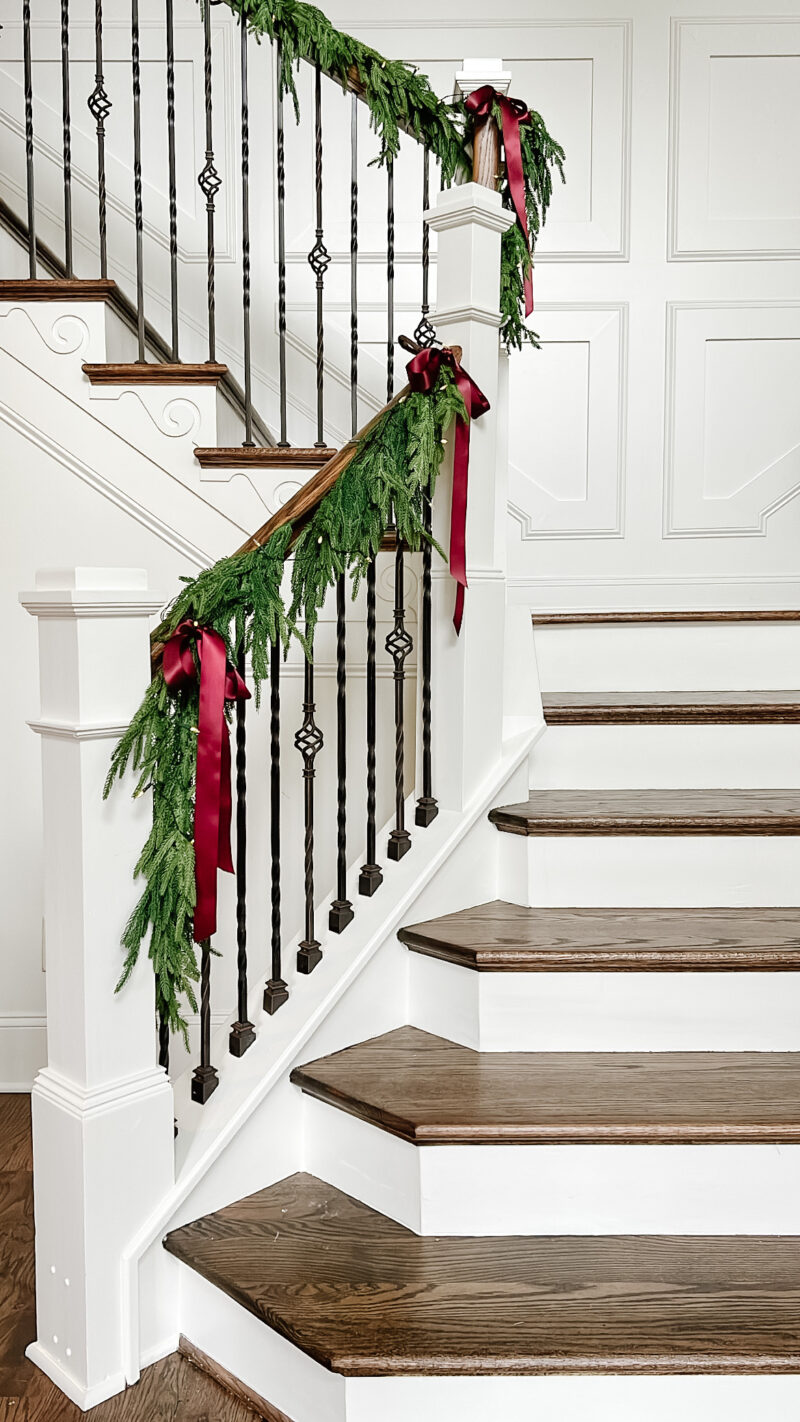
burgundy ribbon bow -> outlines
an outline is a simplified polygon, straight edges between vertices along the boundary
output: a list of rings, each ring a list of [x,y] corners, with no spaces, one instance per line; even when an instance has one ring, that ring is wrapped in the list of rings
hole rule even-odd
[[[426,348],[417,353],[406,367],[412,391],[427,392],[435,385],[442,363],[452,370],[457,387],[464,400],[468,417],[459,416],[456,423],[449,559],[451,573],[457,583],[456,599],[453,619],[456,633],[460,633],[463,616],[465,590],[467,586],[466,563],[466,525],[470,431],[471,420],[479,417],[490,409],[490,404],[479,388],[463,368],[450,349]]]
[[[197,670],[192,648],[195,644],[200,665],[200,678],[194,836],[196,896],[193,935],[198,944],[216,932],[217,897],[217,868],[233,874],[230,838],[232,801],[231,794],[231,759],[229,730],[224,708],[226,701],[249,699],[250,693],[238,671],[228,662],[224,639],[213,630],[186,619],[181,622],[164,648],[162,665],[166,683],[173,695],[197,681]]]
[[[498,104],[502,117],[502,133],[511,198],[530,253],[530,240],[525,199],[525,191],[519,128],[521,123],[530,122],[530,114],[523,101],[510,98],[497,92],[491,84],[487,84],[468,95],[465,108],[477,118],[486,118],[491,114],[494,103]],[[528,317],[533,312],[533,291],[530,267],[524,277],[525,313]]]

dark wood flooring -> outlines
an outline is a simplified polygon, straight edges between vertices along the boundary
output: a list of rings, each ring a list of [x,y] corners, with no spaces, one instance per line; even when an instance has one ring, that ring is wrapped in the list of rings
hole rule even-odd
[[[800,1372],[800,1238],[654,1236],[465,1238],[420,1237],[310,1175],[296,1175],[169,1235],[166,1248],[322,1364],[345,1375],[734,1372]]]
[[[25,1348],[35,1337],[32,1169],[29,1096],[0,1094],[0,1422],[79,1422],[86,1416],[23,1356]],[[177,1353],[145,1370],[138,1385],[90,1411],[91,1422],[253,1422],[261,1415],[233,1398],[218,1384]]]
[[[527,801],[491,810],[488,818],[502,831],[530,836],[553,835],[800,835],[800,790],[771,789],[637,789],[604,789],[534,790]]]
[[[800,1053],[671,1052],[667,1053],[528,1052],[480,1053],[412,1027],[403,1027],[295,1069],[291,1079],[307,1093],[418,1145],[467,1144],[646,1144],[755,1143],[800,1144]]]
[[[772,971],[800,969],[800,908],[574,908],[529,908],[497,900],[400,929],[397,937],[411,950],[480,971]]]
[[[800,723],[800,691],[714,692],[654,692],[552,692],[543,694],[542,699],[545,720],[550,725],[618,724],[715,724]]]

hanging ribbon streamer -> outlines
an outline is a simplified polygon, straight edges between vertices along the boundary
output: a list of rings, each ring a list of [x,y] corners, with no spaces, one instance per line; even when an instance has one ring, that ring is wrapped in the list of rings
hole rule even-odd
[[[530,254],[530,240],[525,199],[525,188],[520,139],[520,123],[530,122],[530,114],[523,101],[510,98],[497,92],[491,84],[486,84],[469,95],[465,101],[467,110],[477,118],[490,118],[496,103],[501,112],[501,126],[510,194]],[[528,317],[533,312],[533,292],[530,265],[524,275],[525,313]]]
[[[465,590],[467,586],[466,563],[466,526],[470,432],[471,421],[490,410],[489,402],[449,349],[427,348],[416,354],[406,367],[411,390],[426,393],[435,385],[442,364],[450,368],[465,404],[468,418],[457,417],[455,438],[449,560],[451,573],[457,583],[456,600],[453,620],[456,633],[460,633],[463,616]]]
[[[200,680],[194,832],[196,897],[193,934],[195,942],[199,943],[215,934],[217,907],[217,870],[234,873],[230,840],[232,804],[231,787],[231,758],[229,731],[224,702],[250,698],[250,693],[238,672],[228,661],[224,640],[217,632],[184,619],[165,645],[163,655],[163,674],[170,692],[175,694],[198,681],[193,645],[200,663]]]

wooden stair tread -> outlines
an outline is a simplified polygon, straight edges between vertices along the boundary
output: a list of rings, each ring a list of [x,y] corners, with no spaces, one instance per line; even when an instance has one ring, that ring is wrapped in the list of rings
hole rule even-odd
[[[548,725],[595,724],[695,724],[800,722],[800,690],[773,691],[659,692],[549,692],[542,695],[544,715]]]
[[[234,446],[230,447],[196,447],[194,453],[199,464],[205,468],[320,468],[339,452],[333,448],[299,447],[282,448],[277,446],[261,447]]]
[[[420,1237],[311,1175],[298,1174],[169,1234],[164,1245],[172,1253],[324,1366],[350,1376],[567,1373],[800,1372],[800,1238],[746,1237],[615,1236],[439,1238]]]
[[[23,301],[46,301],[65,300],[92,301],[109,299],[117,290],[115,280],[104,278],[83,279],[65,278],[29,279],[0,279],[0,301],[16,300]]]
[[[528,908],[498,900],[403,928],[397,936],[410,950],[480,971],[752,971],[797,970],[800,966],[800,908]]]
[[[110,362],[98,363],[84,363],[81,368],[93,385],[190,385],[217,385],[228,373],[228,366],[215,362],[196,363],[136,361],[127,363]]]
[[[295,1069],[290,1079],[310,1095],[417,1145],[470,1144],[601,1144],[800,1143],[800,1053],[704,1052],[635,1053],[535,1052],[480,1053],[412,1027],[404,1027]]]
[[[502,831],[524,835],[789,835],[800,834],[800,790],[768,789],[634,789],[578,789],[538,790],[531,793],[529,801],[493,809],[488,818]]]

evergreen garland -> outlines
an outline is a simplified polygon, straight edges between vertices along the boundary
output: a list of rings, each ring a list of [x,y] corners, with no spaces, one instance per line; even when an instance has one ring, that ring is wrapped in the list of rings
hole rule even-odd
[[[380,145],[377,163],[385,164],[399,153],[401,129],[409,132],[440,160],[443,186],[471,176],[473,122],[460,95],[450,103],[438,99],[427,78],[404,60],[389,60],[370,47],[335,28],[321,10],[303,0],[225,0],[232,10],[243,17],[257,37],[265,35],[281,43],[280,85],[291,97],[299,120],[295,71],[302,60],[320,64],[322,70],[346,86],[355,81],[369,111]],[[552,197],[552,169],[557,168],[563,181],[564,153],[537,112],[530,109],[530,119],[520,129],[527,212],[532,252]],[[523,282],[532,261],[518,222],[504,234],[501,251],[501,338],[510,347],[520,349],[526,341],[538,346],[538,338],[525,324]],[[504,207],[514,210],[506,173],[502,172],[500,188]],[[502,118],[497,107],[494,118]]]
[[[268,675],[271,648],[277,641],[287,648],[292,635],[310,641],[325,595],[340,573],[350,573],[354,594],[386,531],[391,507],[398,537],[412,550],[420,549],[424,537],[424,500],[431,497],[444,451],[443,438],[454,417],[467,415],[449,368],[442,366],[431,393],[411,393],[391,407],[361,440],[352,459],[295,540],[291,578],[291,607],[286,612],[280,590],[293,533],[290,523],[278,529],[260,549],[222,559],[185,583],[153,637],[164,642],[187,616],[221,634],[234,664],[242,647],[250,658],[256,699]],[[159,668],[130,726],[114,750],[104,795],[130,766],[137,775],[133,796],[152,790],[154,822],[134,872],[146,885],[122,935],[126,955],[118,989],[124,985],[138,959],[141,945],[150,930],[149,954],[155,970],[157,1009],[173,1030],[187,1034],[183,998],[196,1011],[197,959],[192,935],[195,894],[193,833],[199,687],[171,695]]]

